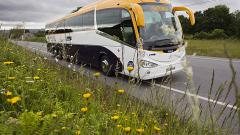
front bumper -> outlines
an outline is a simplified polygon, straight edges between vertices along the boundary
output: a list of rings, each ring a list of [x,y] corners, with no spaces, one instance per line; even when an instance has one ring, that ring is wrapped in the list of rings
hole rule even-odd
[[[179,62],[175,63],[173,63],[165,65],[161,64],[154,68],[140,68],[139,72],[140,74],[140,79],[145,80],[147,80],[161,77],[166,76],[172,74],[173,74],[182,70],[183,70],[183,65],[180,60]]]

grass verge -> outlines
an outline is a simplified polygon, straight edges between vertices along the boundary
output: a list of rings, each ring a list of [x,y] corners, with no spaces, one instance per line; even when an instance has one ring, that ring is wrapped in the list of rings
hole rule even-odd
[[[39,37],[35,36],[33,37],[24,39],[26,40],[24,41],[36,42],[40,42],[45,43],[46,42],[46,38],[44,37]]]
[[[225,45],[230,57],[232,58],[236,58],[240,59],[240,41],[238,40],[232,40],[228,39],[230,40],[188,40],[187,54],[190,55],[196,54],[197,55],[204,56],[221,57],[226,57],[226,55],[224,49],[224,45]]]
[[[153,134],[217,134],[209,130],[207,124],[198,128],[191,119],[183,120],[179,118],[161,105],[154,107],[127,95],[124,90],[118,88],[117,84],[113,87],[109,87],[98,81],[99,73],[92,76],[85,76],[79,73],[52,63],[45,58],[30,52],[18,46],[11,44],[5,40],[0,40],[0,70],[0,89],[1,93],[0,98],[0,134],[22,134],[26,135],[35,134],[81,134],[85,135],[94,134]]]

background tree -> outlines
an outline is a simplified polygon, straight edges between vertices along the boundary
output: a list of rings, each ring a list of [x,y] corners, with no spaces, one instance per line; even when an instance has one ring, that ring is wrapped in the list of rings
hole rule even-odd
[[[237,36],[238,34],[238,38],[240,34],[240,15],[239,11],[233,12],[235,13],[230,13],[230,11],[228,7],[224,5],[219,5],[212,8],[208,8],[208,9],[202,12],[200,11],[195,12],[195,14],[196,24],[193,26],[191,26],[188,20],[185,16],[179,16],[179,18],[182,24],[183,29],[185,34],[192,34],[200,33],[201,31],[200,37],[202,37],[202,35],[208,35],[205,33],[209,33],[209,35],[211,35],[214,30],[220,30],[222,32],[217,32],[217,33],[221,33],[222,35],[226,34],[229,37]],[[216,33],[216,31],[215,32],[215,33],[212,34],[216,34]]]
[[[18,39],[21,38],[21,37],[24,33],[24,29],[11,29],[10,32],[10,37],[14,39]]]
[[[239,10],[235,12],[234,15],[234,19],[235,17],[234,21],[234,25],[235,33],[236,37],[240,38],[240,11]]]

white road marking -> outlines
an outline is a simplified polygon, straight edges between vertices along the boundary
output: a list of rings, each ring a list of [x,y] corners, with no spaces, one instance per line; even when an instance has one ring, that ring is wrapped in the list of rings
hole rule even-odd
[[[209,60],[214,60],[219,61],[228,62],[230,61],[226,58],[221,58],[211,57],[199,56],[195,56],[187,55],[187,57],[192,58],[202,59]],[[236,59],[232,59],[232,62],[236,62],[236,63],[240,62],[240,60]]]
[[[38,48],[32,47],[29,49],[31,49],[45,53],[49,53],[48,52],[40,49]]]
[[[206,101],[208,101],[215,104],[215,103],[222,106],[226,106],[226,104],[228,108],[236,110],[236,109],[240,109],[236,107],[238,106],[233,106],[233,105],[218,101],[211,99],[209,99],[205,97],[197,95],[191,93],[176,89],[168,87],[163,85],[157,84],[155,84],[156,86],[164,88],[178,93],[183,94],[187,94],[187,95],[192,97],[195,96],[199,99]]]

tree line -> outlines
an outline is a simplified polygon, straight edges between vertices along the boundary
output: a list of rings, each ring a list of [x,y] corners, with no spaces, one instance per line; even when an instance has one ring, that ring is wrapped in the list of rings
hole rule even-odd
[[[229,8],[225,5],[219,5],[212,8],[208,8],[207,10],[202,11],[198,11],[194,13],[196,21],[196,24],[192,27],[187,17],[180,15],[179,18],[181,22],[183,29],[184,33],[187,35],[192,35],[194,39],[195,38],[200,39],[213,39],[234,38],[240,38],[240,11],[238,10],[234,12],[230,13],[230,12]]]

